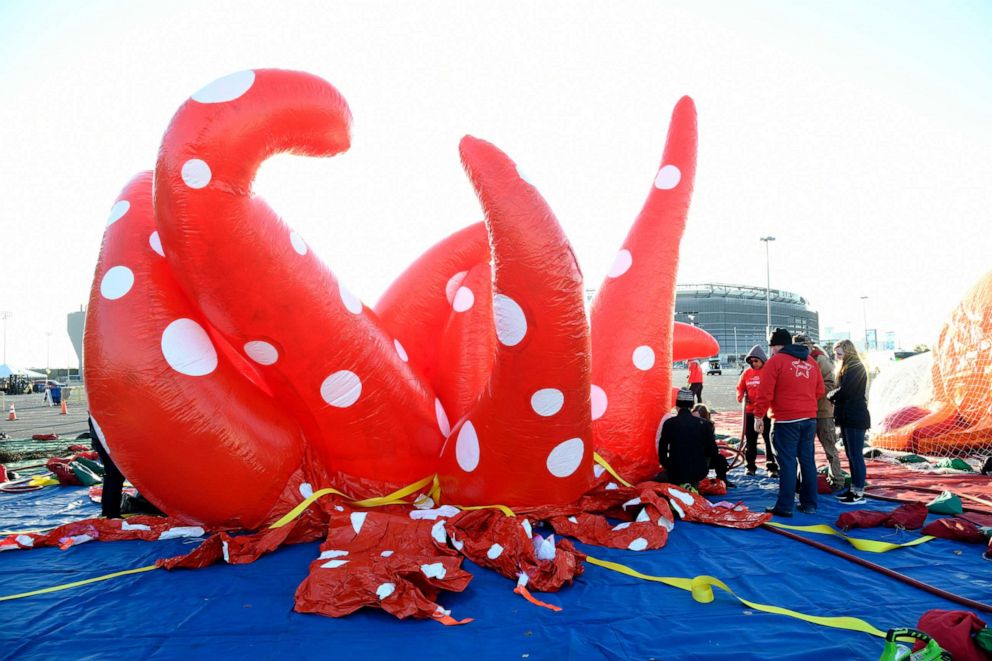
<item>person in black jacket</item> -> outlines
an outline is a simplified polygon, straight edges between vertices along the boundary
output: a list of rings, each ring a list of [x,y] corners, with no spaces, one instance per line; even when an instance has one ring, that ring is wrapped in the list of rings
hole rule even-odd
[[[677,414],[666,420],[662,426],[658,444],[659,463],[663,469],[656,480],[676,484],[688,484],[694,487],[706,477],[711,467],[715,469],[717,478],[726,482],[727,464],[726,460],[718,451],[715,440],[715,429],[711,421],[695,415],[690,410],[694,402],[694,392],[684,388],[679,390],[676,399]]]
[[[836,359],[841,362],[838,374],[838,387],[829,394],[828,398],[834,405],[834,419],[840,430],[851,473],[851,488],[837,496],[842,504],[852,505],[864,502],[864,492],[866,481],[866,468],[864,456],[865,435],[871,424],[866,397],[868,381],[867,372],[851,340],[841,340],[834,348]]]

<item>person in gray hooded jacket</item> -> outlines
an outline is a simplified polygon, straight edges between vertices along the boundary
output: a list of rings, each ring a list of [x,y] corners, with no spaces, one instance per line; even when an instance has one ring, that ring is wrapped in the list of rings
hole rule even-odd
[[[745,459],[748,476],[756,474],[757,443],[758,433],[755,429],[754,420],[754,400],[761,380],[761,369],[768,360],[760,345],[754,345],[746,356],[745,361],[749,366],[742,374],[737,385],[737,400],[744,403]],[[762,434],[764,440],[765,450],[766,468],[770,477],[776,477],[778,469],[770,438],[771,420],[765,416]]]

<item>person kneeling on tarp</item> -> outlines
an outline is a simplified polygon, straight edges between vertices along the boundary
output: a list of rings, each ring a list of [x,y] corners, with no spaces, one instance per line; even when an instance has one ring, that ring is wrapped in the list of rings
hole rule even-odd
[[[657,481],[679,484],[688,484],[694,487],[706,477],[711,467],[715,469],[717,478],[726,482],[727,466],[726,460],[718,451],[715,440],[715,432],[713,423],[692,413],[691,408],[694,402],[694,395],[689,389],[679,389],[676,399],[677,414],[664,422],[659,438],[658,445],[659,462],[663,470],[656,477]]]

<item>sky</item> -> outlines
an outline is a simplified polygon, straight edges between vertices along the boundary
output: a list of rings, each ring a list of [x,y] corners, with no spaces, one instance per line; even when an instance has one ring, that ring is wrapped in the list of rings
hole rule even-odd
[[[11,365],[41,367],[77,364],[66,331],[66,314],[86,303],[109,208],[133,174],[153,167],[159,142],[172,114],[188,96],[216,78],[244,69],[270,67],[307,70],[332,82],[348,100],[354,118],[351,151],[328,160],[277,155],[262,166],[254,187],[351,289],[370,306],[404,268],[433,243],[483,216],[460,164],[456,144],[465,133],[492,141],[516,161],[548,201],[573,246],[590,289],[599,286],[645,198],[661,159],[669,114],[680,96],[692,95],[699,112],[699,153],[695,193],[681,250],[679,282],[765,285],[765,251],[760,236],[776,236],[769,253],[771,287],[800,293],[820,315],[820,325],[860,336],[867,326],[896,333],[901,346],[933,342],[946,315],[972,284],[992,267],[992,3],[976,1],[767,2],[550,1],[209,2],[0,0],[0,311],[8,311],[3,352]]]

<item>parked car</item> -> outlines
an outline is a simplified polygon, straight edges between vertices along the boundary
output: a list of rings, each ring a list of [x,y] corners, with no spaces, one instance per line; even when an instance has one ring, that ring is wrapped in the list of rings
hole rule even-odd
[[[708,375],[722,375],[722,367],[720,361],[717,359],[710,359],[709,362],[709,366],[706,373]]]

